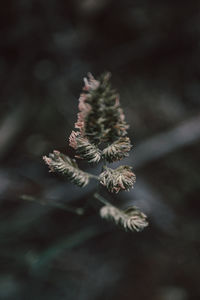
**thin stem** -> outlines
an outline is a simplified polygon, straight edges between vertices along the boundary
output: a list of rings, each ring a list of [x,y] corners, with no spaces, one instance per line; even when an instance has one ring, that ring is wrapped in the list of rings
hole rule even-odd
[[[97,189],[93,196],[102,203],[106,205],[111,205],[107,200],[98,193],[100,189],[100,184],[98,183]],[[106,169],[106,160],[103,160],[102,169],[101,167],[103,173],[104,169],[105,167]]]
[[[106,169],[107,165],[106,159],[104,159],[103,161],[102,170],[103,173],[104,169]]]
[[[94,195],[94,197],[102,203],[106,205],[111,205],[111,203],[110,203],[103,197],[96,192]]]
[[[89,177],[93,178],[99,181],[99,176],[98,176],[85,172],[85,173],[89,175]]]
[[[79,207],[80,208],[76,208],[66,205],[65,205],[58,203],[46,200],[47,199],[42,199],[34,197],[30,195],[21,195],[21,197],[20,198],[24,200],[37,202],[38,204],[42,205],[46,205],[52,207],[58,208],[66,211],[74,213],[78,215],[83,215],[84,213],[84,209]]]

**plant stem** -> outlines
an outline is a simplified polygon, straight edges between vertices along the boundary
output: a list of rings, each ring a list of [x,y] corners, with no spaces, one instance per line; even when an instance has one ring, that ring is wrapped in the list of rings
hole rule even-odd
[[[66,205],[64,205],[60,203],[49,201],[45,199],[42,199],[34,197],[30,195],[22,195],[20,198],[24,200],[37,202],[38,204],[42,205],[46,205],[52,207],[58,208],[66,211],[74,213],[78,215],[83,215],[84,213],[84,209],[82,208],[76,208]]]
[[[96,192],[94,195],[94,197],[102,203],[106,205],[111,205],[107,200]]]
[[[89,177],[93,178],[99,181],[99,176],[98,176],[85,172],[86,173],[90,176]]]

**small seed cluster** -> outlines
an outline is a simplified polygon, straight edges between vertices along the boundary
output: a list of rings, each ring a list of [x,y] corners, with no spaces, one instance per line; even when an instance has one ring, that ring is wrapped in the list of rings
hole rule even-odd
[[[113,192],[117,193],[121,190],[128,190],[133,187],[134,183],[135,183],[136,177],[134,173],[132,172],[132,168],[129,166],[120,166],[119,168],[115,169],[108,168],[106,167],[105,171],[100,174],[100,183],[105,186],[106,186],[109,191],[113,193]]]
[[[75,160],[74,160],[63,154],[58,151],[54,150],[53,153],[49,153],[49,157],[45,156],[43,158],[46,163],[49,167],[51,172],[56,172],[60,173],[64,175],[73,183],[74,183],[79,186],[82,187],[86,186],[89,182],[89,175],[78,168],[77,164],[76,164]]]
[[[108,205],[104,205],[100,210],[100,216],[105,219],[114,221],[115,223],[123,226],[126,230],[128,229],[132,231],[134,230],[139,232],[143,230],[144,228],[148,226],[148,223],[146,219],[147,218],[145,214],[140,211],[135,207],[131,207],[125,210],[121,210],[117,208],[114,206]]]

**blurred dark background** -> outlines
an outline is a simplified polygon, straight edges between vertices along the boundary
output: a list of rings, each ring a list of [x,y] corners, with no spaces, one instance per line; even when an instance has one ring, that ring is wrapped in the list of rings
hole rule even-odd
[[[199,160],[200,136],[200,1],[125,0],[121,1],[107,0],[37,0],[1,1],[0,18],[0,104],[0,206],[0,300],[7,300],[80,300],[106,299],[125,300],[200,300],[200,206],[199,202],[200,186]],[[111,71],[113,85],[119,92],[127,121],[130,125],[129,135],[134,146],[130,157],[124,163],[132,164],[137,176],[137,182],[134,190],[122,193],[116,197],[110,196],[111,201],[120,206],[136,205],[148,215],[150,226],[141,233],[129,233],[101,219],[98,214],[99,206],[92,198],[95,182],[83,190],[48,172],[41,157],[55,149],[74,155],[68,144],[68,138],[76,119],[78,99],[83,84],[82,79],[90,71],[96,77],[104,71]],[[86,212],[82,217],[61,209],[57,206],[85,207]],[[22,194],[34,197],[35,201],[22,200]],[[88,166],[82,162],[81,166],[87,170]]]

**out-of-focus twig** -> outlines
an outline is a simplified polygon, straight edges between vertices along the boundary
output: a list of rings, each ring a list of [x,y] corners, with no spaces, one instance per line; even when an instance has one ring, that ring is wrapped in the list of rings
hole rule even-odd
[[[19,106],[13,111],[7,115],[0,125],[0,146],[1,144],[0,151],[0,159],[2,159],[7,152],[11,149],[15,143],[17,138],[20,133],[24,128],[24,125],[27,119],[28,115],[28,111],[27,107],[28,106],[23,103]]]
[[[175,214],[171,206],[164,202],[162,195],[156,189],[156,188],[151,185],[143,178],[139,178],[135,189],[126,194],[126,199],[129,203],[130,206],[134,205],[142,209],[146,213],[151,217],[149,217],[150,227],[151,225],[151,219],[159,229],[169,234],[175,233],[175,223],[174,225],[175,218]]]
[[[198,141],[200,137],[200,116],[197,116],[188,121],[185,122],[172,129],[167,132],[156,135],[146,140],[136,147],[134,155],[134,168],[140,168],[149,163],[167,155],[172,152],[183,147],[191,144]],[[127,199],[130,199],[130,205],[135,205],[142,208],[144,212],[149,214],[154,220],[158,227],[162,230],[169,233],[175,233],[174,220],[174,213],[172,209],[167,204],[163,202],[162,196],[150,185],[146,181],[140,177],[137,182],[136,188],[129,193],[125,195]],[[128,159],[132,161],[131,157]]]
[[[49,201],[46,199],[37,198],[30,195],[22,195],[20,198],[23,200],[32,201],[37,203],[41,205],[46,205],[52,207],[58,208],[66,211],[74,213],[78,215],[83,215],[84,213],[84,209],[79,207],[77,208],[66,205],[53,201]]]
[[[199,140],[200,138],[200,117],[199,115],[191,119],[166,132],[156,135],[148,139],[137,146],[134,153],[134,168],[139,168],[150,162],[158,159],[182,147],[187,146]]]
[[[72,249],[72,248],[77,246],[92,238],[96,237],[98,234],[102,234],[103,232],[102,228],[89,226],[79,231],[74,233],[63,239],[58,241],[49,247],[41,253],[31,266],[33,270],[41,269],[42,267],[46,266],[55,258],[66,249]]]

